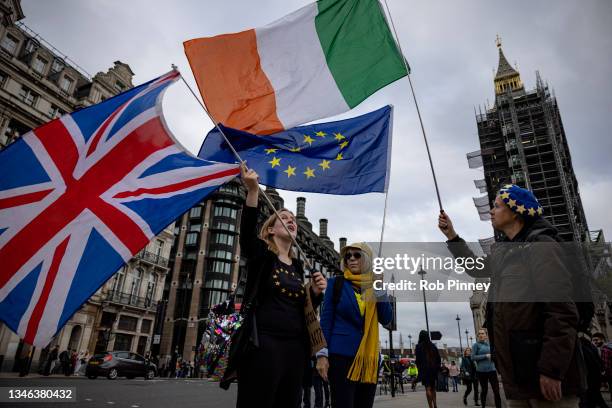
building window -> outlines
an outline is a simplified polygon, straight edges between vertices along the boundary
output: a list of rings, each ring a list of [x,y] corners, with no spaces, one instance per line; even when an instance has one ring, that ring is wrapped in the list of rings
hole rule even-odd
[[[0,43],[0,47],[11,54],[13,56],[17,48],[19,41],[16,37],[12,35],[7,33]]]
[[[22,86],[20,91],[19,96],[22,101],[28,105],[33,106],[36,102],[38,95],[35,93],[30,89],[24,86]]]
[[[46,67],[48,62],[44,59],[37,55],[33,62],[32,66],[35,71],[40,74],[44,74]]]
[[[204,292],[204,298],[203,303],[209,310],[213,306],[222,302],[227,298],[227,292],[223,291],[215,290],[208,290]]]
[[[54,59],[51,68],[52,73],[57,73],[63,70],[65,65],[64,64],[60,59]]]
[[[219,250],[215,250],[210,253],[209,257],[214,258],[220,258],[230,260],[232,259],[232,253],[228,251]]]
[[[235,225],[227,222],[224,222],[218,219],[215,219],[213,228],[218,229],[229,231],[235,231],[236,229]]]
[[[8,75],[5,73],[1,71],[0,72],[0,87],[2,87],[5,83],[8,78]]]
[[[120,92],[123,92],[126,88],[124,84],[119,81],[116,81],[115,84],[115,89]]]
[[[118,332],[115,336],[114,349],[116,351],[120,350],[123,351],[127,351],[131,349],[132,341],[133,336],[119,333]],[[128,358],[128,353],[124,353],[127,355],[123,358]]]
[[[138,319],[135,317],[123,315],[121,316],[120,316],[117,328],[120,330],[131,331],[136,331],[137,327]]]
[[[65,112],[61,109],[58,107],[52,104],[48,112],[48,116],[49,116],[54,119],[59,117],[65,114],[67,112]]]
[[[65,91],[65,92],[70,93],[70,91],[74,82],[74,80],[66,76],[63,76],[60,81],[60,88]]]
[[[164,241],[159,239],[156,239],[155,242],[155,253],[157,256],[161,256],[162,254],[163,249],[164,245]]]
[[[198,237],[198,233],[190,232],[192,233],[188,233],[186,236],[185,244],[188,245],[194,245],[197,243]]]
[[[201,230],[201,224],[191,224],[189,230],[191,232],[200,232]]]
[[[222,261],[213,261],[210,271],[222,274],[229,275],[231,272],[231,263]]]
[[[125,267],[122,267],[117,273],[115,276],[115,280],[113,284],[113,292],[121,292],[123,291],[123,287],[125,276]]]
[[[228,217],[234,219],[236,219],[237,215],[237,210],[229,207],[221,206],[215,206],[214,213],[215,216],[221,216]]]
[[[198,206],[191,208],[189,215],[192,219],[193,218],[201,217],[202,211],[202,207]]]
[[[213,238],[213,242],[219,244],[223,244],[231,246],[233,246],[234,242],[234,236],[232,235],[221,233],[216,233]]]
[[[25,49],[25,53],[28,54],[34,52],[39,48],[39,43],[34,40],[30,39],[26,44]]]
[[[206,289],[207,288],[218,289],[222,289],[226,290],[229,289],[229,282],[225,280],[215,279],[211,279],[213,280],[207,280],[205,284]]]
[[[152,324],[152,321],[148,319],[143,319],[141,325],[141,333],[150,333]]]

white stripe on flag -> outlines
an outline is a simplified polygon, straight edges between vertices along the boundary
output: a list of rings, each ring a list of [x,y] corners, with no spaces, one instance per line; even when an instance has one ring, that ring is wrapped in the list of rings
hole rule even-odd
[[[347,111],[349,107],[343,97],[328,67],[315,26],[315,17],[318,12],[316,1],[264,27],[256,29],[257,46],[262,68],[275,90],[277,115],[285,128],[289,128],[311,121],[315,118],[327,117]]]

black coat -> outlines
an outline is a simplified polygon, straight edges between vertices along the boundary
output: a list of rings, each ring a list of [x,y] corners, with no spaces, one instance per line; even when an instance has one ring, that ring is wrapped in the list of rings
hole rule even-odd
[[[509,399],[543,398],[540,392],[539,381],[540,374],[562,381],[563,395],[573,396],[580,392],[584,373],[579,368],[579,355],[576,347],[577,339],[578,313],[572,298],[572,282],[563,251],[558,243],[557,232],[552,225],[542,218],[538,218],[532,224],[525,226],[512,241],[500,242],[492,246],[490,256],[486,259],[485,268],[479,271],[471,270],[466,272],[475,277],[491,277],[491,282],[488,297],[486,326],[488,330],[496,366],[501,375],[506,395]],[[458,237],[447,244],[454,256],[467,258],[475,256],[463,240]],[[542,302],[542,294],[553,294],[556,301]]]
[[[240,249],[241,257],[247,257],[246,268],[247,277],[241,309],[241,313],[245,319],[238,334],[233,338],[228,357],[228,364],[223,378],[220,383],[221,387],[227,389],[232,381],[237,378],[238,367],[242,356],[251,349],[257,347],[257,332],[254,321],[255,308],[260,301],[264,291],[258,290],[264,285],[269,283],[275,263],[278,258],[276,254],[268,249],[266,243],[258,237],[257,228],[258,208],[244,205],[242,212],[240,230]],[[301,261],[293,257],[292,262],[295,271],[303,280],[304,274],[304,269]],[[323,295],[315,296],[311,291],[311,296],[314,308],[318,307],[322,301]]]
[[[427,354],[422,344],[417,344],[415,351],[415,358],[418,371],[418,379],[426,386],[434,386],[441,364],[441,359],[437,347],[431,342],[431,346],[433,349],[433,358]]]

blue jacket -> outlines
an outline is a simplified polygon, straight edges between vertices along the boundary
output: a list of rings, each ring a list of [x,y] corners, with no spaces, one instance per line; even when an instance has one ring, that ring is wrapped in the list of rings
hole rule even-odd
[[[334,283],[336,278],[333,277],[328,280],[327,289],[324,296],[320,322],[322,330],[328,346],[328,353],[346,356],[355,356],[359,347],[364,331],[364,316],[361,316],[356,298],[350,282],[345,280],[338,305],[333,305],[333,291]],[[384,325],[390,323],[392,319],[392,308],[388,300],[386,293],[377,293],[378,300],[377,305],[378,322]]]
[[[486,357],[486,354],[491,354],[490,346],[488,342],[475,342],[472,348],[472,359],[476,364],[476,372],[491,372],[496,370],[495,365],[491,359]]]

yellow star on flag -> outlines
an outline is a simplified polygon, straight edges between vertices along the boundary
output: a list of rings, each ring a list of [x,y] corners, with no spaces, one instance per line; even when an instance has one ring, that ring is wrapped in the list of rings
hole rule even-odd
[[[510,198],[508,197],[510,196],[508,192],[505,192],[501,194],[500,197],[502,199]]]
[[[309,144],[309,146],[310,144],[311,146],[314,141],[314,139],[308,135],[304,135],[304,142]]]
[[[321,166],[322,170],[325,170],[330,168],[330,161],[326,160],[323,160],[320,164],[319,162],[319,166]]]
[[[334,135],[336,140],[340,140],[345,139],[345,135],[344,137],[341,133],[334,133]]]
[[[315,133],[316,136],[321,137],[325,137],[326,135],[326,133],[322,131],[319,131]]]
[[[296,167],[291,167],[293,166],[288,165],[287,169],[283,172],[287,173],[288,177],[295,176],[295,173]]]
[[[338,153],[337,158],[336,156],[335,160],[342,160],[343,158],[343,157],[342,153]]]
[[[516,206],[516,200],[510,199],[508,202],[508,206],[511,208]]]
[[[345,141],[340,144],[340,149],[344,149],[349,143],[348,141]]]
[[[521,205],[517,207],[517,212],[520,212],[518,213],[523,214],[526,210],[524,205]]]
[[[268,154],[275,153],[279,150],[275,148],[268,148],[270,149],[265,149],[265,153]]]
[[[270,163],[272,167],[273,168],[280,165],[281,158],[273,157],[273,159],[267,163]]]
[[[308,179],[312,177],[315,177],[314,170],[307,166],[307,170],[304,172],[302,173],[305,174],[307,176],[307,180]]]
[[[301,148],[299,147],[296,147],[288,149],[292,152],[297,152],[301,151]]]
[[[537,214],[540,215],[542,215],[543,211],[542,207],[539,207],[537,210]]]
[[[528,212],[530,216],[534,216],[536,212],[534,209],[535,208],[529,208]]]

